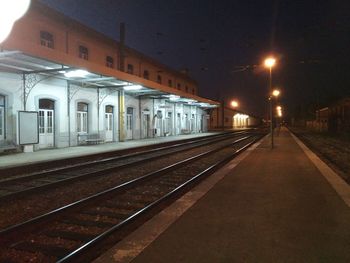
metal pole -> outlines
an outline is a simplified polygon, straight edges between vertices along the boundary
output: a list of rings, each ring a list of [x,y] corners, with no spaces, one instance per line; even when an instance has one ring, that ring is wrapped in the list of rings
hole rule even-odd
[[[272,67],[270,67],[269,70],[269,94],[270,118],[270,129],[271,145],[271,149],[275,148],[274,147],[273,129],[273,118],[272,95]]]

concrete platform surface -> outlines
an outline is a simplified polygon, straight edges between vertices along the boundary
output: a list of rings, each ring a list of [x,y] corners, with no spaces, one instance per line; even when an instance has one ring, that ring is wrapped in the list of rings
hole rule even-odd
[[[260,144],[226,166],[181,198],[98,259],[94,263],[125,262],[141,263],[150,262],[290,262],[350,262],[350,187],[340,179],[321,161],[299,142],[286,130],[282,129],[279,136],[275,138],[275,149],[270,149],[268,136]]]
[[[174,136],[153,138],[126,141],[124,142],[116,142],[93,145],[79,146],[55,149],[46,149],[28,153],[17,153],[6,155],[0,156],[0,168],[10,167],[15,166],[19,166],[25,164],[55,160],[69,158],[86,155],[105,152],[125,149],[166,142],[193,138],[194,137],[201,137],[216,134],[220,132],[209,132],[207,133],[191,134]]]

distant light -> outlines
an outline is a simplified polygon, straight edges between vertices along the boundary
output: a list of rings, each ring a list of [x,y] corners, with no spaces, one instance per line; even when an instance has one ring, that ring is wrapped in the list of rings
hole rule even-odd
[[[275,89],[274,91],[273,89],[272,95],[276,97],[279,96],[280,92],[279,90]]]
[[[122,88],[126,91],[128,91],[139,90],[143,88],[141,85],[127,85],[129,86],[125,86]]]
[[[276,61],[276,59],[272,57],[269,57],[265,59],[264,63],[266,67],[271,68],[275,65]]]
[[[239,106],[237,105],[239,105],[237,101],[233,100],[232,102],[231,100],[231,106],[235,108]]]
[[[276,108],[277,114],[279,117],[282,117],[282,107],[281,106],[277,106]]]
[[[2,1],[1,3],[0,16],[0,43],[4,41],[8,36],[10,33],[15,22],[23,16],[27,11],[30,5],[30,0],[10,0],[8,1]]]
[[[81,78],[85,77],[90,74],[88,71],[79,69],[80,70],[75,70],[69,71],[65,73],[64,74],[65,77],[72,78]]]
[[[242,120],[247,119],[250,117],[248,115],[244,114],[243,114],[238,113],[234,115],[234,118],[237,119],[244,119]]]

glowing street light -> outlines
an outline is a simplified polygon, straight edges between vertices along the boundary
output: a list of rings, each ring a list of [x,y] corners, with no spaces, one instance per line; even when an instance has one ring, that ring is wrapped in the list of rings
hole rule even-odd
[[[234,101],[231,101],[231,105],[233,108],[237,108],[239,105],[239,104],[236,100],[232,100]]]
[[[266,58],[264,62],[265,66],[265,67],[270,68],[271,68],[275,65],[276,61],[276,59],[272,57],[267,57],[269,58]]]
[[[276,108],[277,112],[277,116],[280,117],[282,117],[282,107],[281,106],[277,106]]]
[[[278,97],[280,95],[280,91],[276,89],[274,90],[273,90],[272,94],[274,97]]]
[[[30,5],[30,0],[5,0],[1,2],[0,17],[0,43],[4,41],[8,36],[10,33],[15,22],[23,16],[27,11]]]
[[[272,93],[272,67],[274,67],[276,63],[276,59],[272,57],[269,57],[265,59],[264,63],[265,67],[269,69],[269,94],[270,118],[270,130],[271,144],[271,148],[272,150],[274,145],[273,138],[273,117],[272,102],[271,97],[270,97]]]

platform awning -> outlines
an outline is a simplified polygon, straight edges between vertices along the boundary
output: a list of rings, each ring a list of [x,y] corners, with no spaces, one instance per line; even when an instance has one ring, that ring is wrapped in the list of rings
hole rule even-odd
[[[174,92],[166,92],[140,84],[121,79],[111,76],[102,75],[95,72],[91,72],[82,68],[74,67],[57,63],[25,54],[25,53],[18,51],[10,51],[6,50],[1,52],[0,53],[0,71],[27,75],[28,74],[37,74],[49,77],[66,80],[75,85],[87,88],[107,88],[115,90],[124,90],[125,93],[132,96],[140,96],[152,98],[166,99],[171,102],[176,102],[196,106],[203,108],[212,108],[220,106],[217,102],[212,101],[196,96],[189,95],[188,97],[182,92],[180,92],[174,89]],[[147,79],[145,82],[149,82]]]

